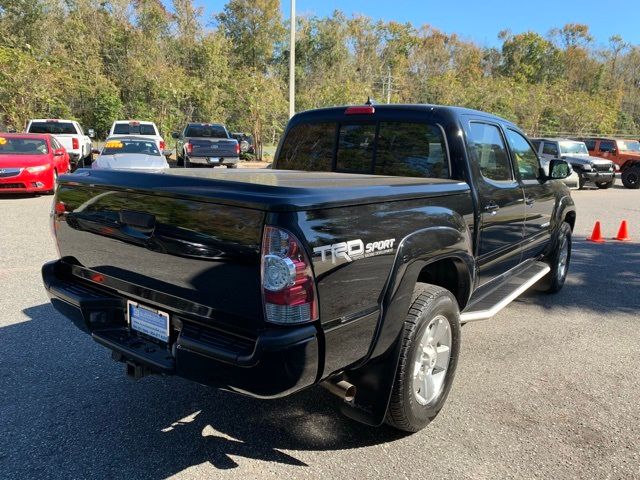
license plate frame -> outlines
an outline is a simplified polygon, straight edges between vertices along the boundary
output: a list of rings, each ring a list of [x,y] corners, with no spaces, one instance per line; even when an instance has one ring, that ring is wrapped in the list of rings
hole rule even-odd
[[[168,313],[152,307],[147,306],[131,300],[127,300],[127,321],[130,329],[165,343],[169,343],[170,316]]]
[[[220,160],[222,160],[218,157],[208,157],[209,164],[210,163],[220,163]]]

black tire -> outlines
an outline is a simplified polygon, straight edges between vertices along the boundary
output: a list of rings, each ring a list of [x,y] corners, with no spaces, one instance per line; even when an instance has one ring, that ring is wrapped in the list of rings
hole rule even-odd
[[[624,170],[621,176],[624,187],[630,189],[636,189],[640,188],[640,167],[632,167]]]
[[[187,155],[184,155],[183,162],[183,167],[186,168],[192,168],[192,165]]]
[[[45,193],[47,194],[45,195],[53,195],[55,192],[56,187],[57,183],[58,174],[56,169],[54,169],[52,174],[53,178],[53,188]]]
[[[612,187],[615,183],[615,179],[607,182],[596,182],[596,186],[600,189],[608,189]]]
[[[460,346],[460,332],[459,309],[456,299],[449,291],[437,286],[426,284],[418,284],[414,292],[412,304],[405,321],[400,358],[385,422],[395,428],[407,432],[416,432],[428,425],[438,414],[445,402],[452,384],[457,364]],[[441,317],[446,318],[451,336],[450,354],[443,382],[438,393],[426,404],[420,404],[413,386],[414,361],[424,334],[431,321]]]
[[[579,190],[583,189],[585,184],[586,184],[586,180],[580,173],[578,176],[578,188]]]
[[[563,287],[567,276],[571,258],[572,242],[572,233],[570,225],[564,221],[560,227],[556,238],[554,250],[548,256],[546,260],[551,268],[550,272],[540,283],[538,289],[543,292],[551,294],[559,292]],[[566,258],[563,260],[563,250],[566,245]],[[561,269],[561,261],[564,261],[564,268]]]
[[[226,164],[226,166],[228,169],[232,169],[237,168],[237,164]]]

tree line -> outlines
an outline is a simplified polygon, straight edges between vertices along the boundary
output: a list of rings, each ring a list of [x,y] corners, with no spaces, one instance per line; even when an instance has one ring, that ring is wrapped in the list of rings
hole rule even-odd
[[[72,117],[103,135],[115,119],[130,118],[156,121],[165,136],[191,121],[223,122],[232,130],[251,132],[258,143],[276,143],[288,119],[288,22],[282,18],[279,0],[230,0],[219,14],[208,16],[190,0],[172,0],[170,4],[153,0],[0,0],[0,126],[21,130],[29,117]],[[597,45],[586,25],[569,24],[542,35],[534,32],[514,33],[506,30],[499,33],[500,47],[482,47],[455,34],[447,34],[428,25],[419,26],[391,21],[376,21],[361,15],[349,17],[338,10],[328,17],[306,16],[297,18],[296,65],[296,110],[364,102],[369,95],[380,102],[453,104],[488,111],[516,122],[531,135],[607,133],[638,135],[640,131],[640,46],[627,44],[620,36],[612,36],[605,46]]]

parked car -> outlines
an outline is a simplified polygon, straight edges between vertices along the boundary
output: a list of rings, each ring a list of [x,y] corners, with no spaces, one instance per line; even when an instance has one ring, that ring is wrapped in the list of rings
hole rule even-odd
[[[71,164],[71,170],[87,166],[91,163],[92,155],[92,142],[90,135],[86,135],[83,129],[77,121],[61,119],[34,119],[29,121],[25,131],[28,133],[53,135],[58,142],[64,147],[69,156]]]
[[[1,133],[0,138],[0,193],[53,193],[58,175],[70,171],[70,158],[64,147],[59,143],[55,137],[49,135],[16,133]]]
[[[93,169],[141,170],[148,170],[155,171],[170,168],[166,159],[167,153],[159,151],[154,140],[146,137],[120,136],[114,136],[107,139],[103,148],[99,151],[95,151],[98,155],[92,166]]]
[[[590,155],[607,159],[615,163],[619,168],[623,185],[627,188],[636,189],[640,188],[640,142],[635,140],[596,137],[598,138],[590,138],[578,139],[585,142]]]
[[[175,132],[171,135],[177,142],[176,147],[177,165],[187,168],[195,166],[209,166],[214,167],[220,165],[229,168],[236,168],[239,160],[240,148],[238,141],[232,138],[224,125],[208,123],[188,123],[182,133]]]
[[[590,182],[601,189],[607,189],[615,184],[615,164],[609,160],[596,157],[590,155],[584,142],[577,141],[563,138],[543,138],[531,140],[538,154],[543,162],[543,165],[553,159],[560,158],[566,160],[571,166],[576,173],[572,176],[578,181],[578,188],[582,189],[586,183]]]
[[[340,397],[344,414],[372,426],[386,422],[403,431],[418,431],[439,413],[451,387],[460,349],[461,323],[490,318],[531,286],[553,293],[563,288],[571,257],[571,237],[577,214],[568,188],[560,181],[570,173],[566,161],[551,160],[550,177],[543,174],[536,152],[520,129],[506,120],[474,110],[426,105],[366,105],[315,110],[297,114],[290,121],[274,159],[274,168],[199,172],[175,168],[162,175],[132,172],[89,171],[87,175],[61,178],[53,220],[61,259],[44,265],[42,275],[53,305],[127,366],[125,371],[135,378],[154,373],[178,375],[205,384],[261,398],[277,398],[320,383]]]
[[[240,132],[232,132],[231,137],[237,140],[240,145],[240,150],[241,154],[248,154],[255,155],[255,147],[253,137],[252,135]]]
[[[117,137],[122,138],[127,136],[134,137],[143,137],[152,139],[156,143],[157,149],[161,152],[167,152],[169,157],[172,152],[167,150],[166,143],[160,133],[155,123],[147,121],[131,120],[120,120],[114,122],[109,130],[108,137]]]

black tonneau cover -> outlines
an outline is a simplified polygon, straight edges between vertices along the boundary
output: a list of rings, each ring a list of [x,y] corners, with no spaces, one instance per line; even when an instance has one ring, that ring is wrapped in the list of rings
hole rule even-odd
[[[263,169],[221,170],[187,169],[168,169],[158,173],[127,172],[102,170],[79,170],[75,174],[59,177],[62,183],[102,186],[114,190],[135,191],[139,193],[214,201],[220,204],[245,207],[267,211],[303,210],[373,203],[382,201],[401,200],[465,193],[469,191],[469,185],[458,180],[385,176],[328,172],[311,172]]]

